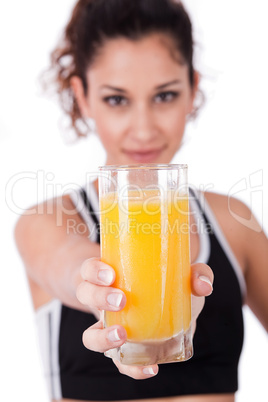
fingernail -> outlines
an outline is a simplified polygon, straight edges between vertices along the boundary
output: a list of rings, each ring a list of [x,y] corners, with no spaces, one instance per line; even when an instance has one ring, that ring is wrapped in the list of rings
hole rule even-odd
[[[208,277],[202,275],[198,277],[200,278],[199,279],[204,282],[210,285],[212,289],[212,284]]]
[[[114,293],[110,293],[107,297],[107,301],[109,304],[110,305],[114,307],[119,307],[122,301],[123,297],[124,296],[120,293],[112,292]]]
[[[109,341],[113,342],[120,341],[121,339],[120,337],[117,329],[113,329],[112,331],[108,332],[107,338],[108,336]]]
[[[113,278],[113,274],[110,270],[106,269],[104,270],[100,270],[98,273],[98,279],[104,283],[108,285],[112,283]]]
[[[156,374],[153,369],[152,367],[147,367],[143,368],[143,373],[146,375],[154,375]]]

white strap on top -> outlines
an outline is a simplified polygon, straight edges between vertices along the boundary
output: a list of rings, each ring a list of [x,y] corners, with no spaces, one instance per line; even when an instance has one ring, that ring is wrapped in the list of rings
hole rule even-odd
[[[209,236],[208,229],[206,225],[203,214],[201,212],[196,199],[192,197],[189,197],[190,212],[194,214],[194,222],[191,226],[190,230],[193,234],[193,232],[198,233],[199,237],[199,252],[197,257],[193,263],[203,263],[207,264],[208,262],[211,250],[211,246]],[[195,191],[194,193],[196,198]]]

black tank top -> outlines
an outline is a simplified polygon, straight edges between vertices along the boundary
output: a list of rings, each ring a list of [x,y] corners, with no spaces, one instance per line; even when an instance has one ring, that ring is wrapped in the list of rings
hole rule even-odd
[[[234,393],[238,387],[238,379],[237,368],[243,342],[242,293],[243,281],[237,262],[211,213],[206,212],[195,194],[191,192],[192,197],[191,204],[192,210],[196,211],[196,228],[200,235],[200,249],[207,248],[207,254],[202,262],[207,263],[212,269],[214,273],[214,289],[212,295],[206,298],[205,305],[197,321],[197,327],[194,337],[194,356],[188,361],[182,363],[160,364],[158,375],[152,378],[139,381],[120,374],[110,358],[106,358],[103,354],[87,350],[82,343],[82,332],[96,322],[95,316],[61,305],[60,310],[60,323],[58,337],[58,359],[59,365],[60,391],[62,398],[98,401],[108,401],[167,397],[185,395]],[[80,209],[81,215],[85,220],[85,213],[91,216],[92,224],[98,227],[98,214],[94,210],[90,192],[82,189],[80,193]],[[98,230],[94,239],[99,241]]]

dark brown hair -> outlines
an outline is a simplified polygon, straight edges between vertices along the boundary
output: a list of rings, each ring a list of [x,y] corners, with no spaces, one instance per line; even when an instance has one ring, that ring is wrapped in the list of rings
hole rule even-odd
[[[194,87],[193,49],[192,26],[188,15],[180,1],[174,0],[79,0],[74,8],[69,22],[65,30],[63,39],[51,55],[51,65],[50,70],[53,74],[57,92],[60,97],[61,104],[65,112],[70,116],[72,125],[78,136],[85,135],[84,131],[81,125],[82,117],[70,85],[71,77],[76,76],[81,78],[86,94],[87,88],[86,71],[97,55],[98,51],[107,39],[122,37],[132,40],[137,40],[151,33],[158,32],[168,34],[173,40],[177,49],[188,67],[190,85]]]

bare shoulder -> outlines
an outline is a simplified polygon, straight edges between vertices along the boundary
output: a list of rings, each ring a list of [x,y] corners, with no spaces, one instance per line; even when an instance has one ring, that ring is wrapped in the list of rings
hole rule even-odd
[[[239,217],[249,220],[251,216],[251,211],[245,203],[238,199],[224,194],[208,192],[205,192],[204,195],[211,207],[216,214],[224,214],[225,218],[233,219],[239,223],[239,219],[236,218]]]
[[[31,207],[19,218],[15,228],[14,234],[18,249],[23,253],[24,246],[32,240],[35,239],[35,247],[39,241],[43,242],[46,234],[51,236],[52,234],[56,237],[66,236],[67,233],[66,228],[70,219],[74,220],[78,224],[84,222],[75,207],[69,194],[59,197],[58,197],[47,200],[40,204]],[[87,231],[83,235],[88,236]],[[40,235],[35,238],[36,234]]]
[[[249,207],[239,199],[222,194],[209,192],[205,192],[204,195],[206,200],[213,212],[238,261],[243,272],[245,274],[248,264],[247,265],[248,255],[248,244],[255,237],[255,233],[259,233],[261,229],[257,221],[253,215]]]
[[[237,233],[237,230],[241,236],[247,236],[262,232],[261,224],[259,224],[250,208],[242,201],[236,198],[226,195],[217,193],[207,192],[204,194],[205,198],[212,209],[218,220],[221,226],[224,231],[229,230]]]
[[[205,193],[205,198],[213,211],[239,263],[245,277],[247,288],[247,303],[257,317],[268,332],[268,294],[267,290],[268,282],[268,240],[261,226],[248,206],[240,200],[223,195],[214,193]]]

